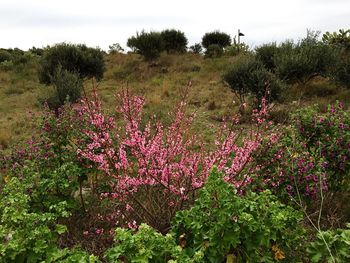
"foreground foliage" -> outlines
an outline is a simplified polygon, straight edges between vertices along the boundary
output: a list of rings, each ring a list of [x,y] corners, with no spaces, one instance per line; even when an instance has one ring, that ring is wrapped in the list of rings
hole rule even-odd
[[[237,262],[274,262],[274,259],[279,261],[287,257],[290,262],[297,259],[288,258],[283,250],[296,250],[300,244],[300,235],[303,229],[297,225],[302,217],[300,212],[282,204],[268,191],[259,194],[249,193],[244,196],[239,196],[236,189],[224,181],[221,174],[215,168],[211,173],[204,188],[200,191],[199,196],[192,208],[177,213],[173,222],[171,232],[164,236],[156,232],[146,225],[141,225],[138,231],[133,234],[133,230],[117,229],[115,237],[116,245],[106,254],[110,262],[122,260],[129,262],[222,262],[227,258],[235,258]]]

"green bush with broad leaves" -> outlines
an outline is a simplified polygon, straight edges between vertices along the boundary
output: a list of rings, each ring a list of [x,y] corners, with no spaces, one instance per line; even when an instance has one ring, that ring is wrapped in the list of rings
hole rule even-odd
[[[37,210],[31,206],[32,199],[32,195],[31,191],[35,185],[34,180],[31,184],[25,183],[14,177],[6,184],[1,195],[0,204],[0,262],[3,263],[41,262],[58,249],[56,244],[59,234],[66,232],[66,227],[57,223],[57,219],[70,216],[66,209],[67,203],[63,201],[49,206],[47,211]]]
[[[108,262],[151,262],[158,263],[169,262],[178,263],[182,262],[186,263],[195,262],[202,262],[203,253],[199,251],[191,258],[185,253],[183,253],[183,249],[180,245],[176,243],[174,236],[170,233],[163,235],[146,224],[141,224],[137,231],[128,229],[118,228],[115,233],[115,239],[116,245],[107,251],[106,258]]]
[[[172,231],[176,237],[184,239],[186,243],[184,250],[191,256],[200,248],[204,248],[204,262],[221,262],[228,257],[235,257],[237,262],[274,262],[274,258],[280,260],[285,257],[289,262],[293,262],[293,258],[288,255],[287,251],[296,251],[300,245],[300,236],[303,232],[302,228],[298,225],[303,216],[300,212],[279,202],[268,190],[260,193],[247,192],[244,196],[239,196],[234,187],[226,183],[219,172],[215,168],[211,173],[204,188],[200,192],[197,200],[191,209],[178,212],[175,218]]]
[[[177,213],[174,219],[171,231],[165,236],[146,225],[141,225],[138,230],[117,229],[115,236],[116,245],[107,252],[106,257],[110,262],[221,262],[236,259],[236,262],[272,262],[286,258],[290,262],[294,262],[295,252],[299,247],[303,230],[298,224],[302,218],[301,213],[280,203],[268,190],[259,194],[248,192],[243,196],[238,195],[234,187],[226,183],[218,171],[213,169],[204,188],[200,192],[198,198],[192,208]]]
[[[310,258],[311,262],[350,262],[350,224],[347,224],[347,228],[345,229],[329,230],[318,233],[315,241],[311,242],[311,243],[307,249],[308,254]]]

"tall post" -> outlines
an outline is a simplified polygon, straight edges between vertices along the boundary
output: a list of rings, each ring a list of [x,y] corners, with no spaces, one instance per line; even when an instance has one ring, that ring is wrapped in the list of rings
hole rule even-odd
[[[239,54],[240,51],[240,29],[238,29],[238,43],[237,48]]]
[[[238,47],[240,44],[240,29],[238,29]]]

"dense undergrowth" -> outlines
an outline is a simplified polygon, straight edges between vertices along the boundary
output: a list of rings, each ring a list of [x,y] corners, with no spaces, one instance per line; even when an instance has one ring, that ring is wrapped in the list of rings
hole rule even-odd
[[[350,258],[349,212],[350,134],[346,62],[338,63],[336,56],[347,57],[348,48],[340,39],[342,35],[326,34],[321,42],[311,35],[297,43],[269,44],[253,52],[234,45],[221,47],[222,57],[203,56],[194,52],[178,54],[170,47],[154,61],[145,61],[137,54],[123,54],[116,50],[104,56],[103,63],[100,51],[69,45],[69,54],[78,54],[87,64],[91,62],[106,70],[97,85],[61,65],[47,76],[53,86],[41,86],[35,75],[46,51],[37,49],[21,53],[18,49],[1,53],[0,76],[1,123],[0,130],[0,262],[267,262],[347,262]],[[163,31],[172,38],[179,38],[185,43],[182,32]],[[56,49],[65,54],[65,45],[52,49],[49,58]],[[21,116],[29,107],[32,113],[26,118]],[[57,96],[56,104],[44,103]],[[333,72],[337,67],[341,67],[341,76]],[[83,101],[74,104],[80,95]]]

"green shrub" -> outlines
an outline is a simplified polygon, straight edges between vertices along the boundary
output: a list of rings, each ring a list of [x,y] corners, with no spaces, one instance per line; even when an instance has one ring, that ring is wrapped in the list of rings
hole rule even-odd
[[[11,55],[8,51],[4,49],[0,49],[0,63],[4,62],[5,61],[10,61],[11,59]]]
[[[119,43],[115,43],[109,46],[109,48],[108,53],[110,54],[123,53],[124,51],[124,50]]]
[[[130,38],[129,38],[127,42],[127,46],[133,50],[135,52],[142,55],[145,59],[146,61],[150,61],[155,59],[159,57],[161,52],[164,50],[164,44],[160,33],[158,32],[153,32],[147,33],[143,31],[140,34],[138,33]]]
[[[307,249],[308,255],[310,256],[311,262],[325,262],[325,260],[328,262],[350,262],[350,224],[347,224],[347,229],[342,229],[323,231],[317,234],[316,240],[311,243]]]
[[[281,91],[283,87],[283,83],[277,79],[275,75],[265,69],[262,63],[251,56],[243,56],[237,60],[231,67],[223,76],[224,80],[235,93],[239,99],[242,104],[244,101],[244,96],[248,94],[248,93],[252,93],[259,102],[262,97],[266,97],[266,99],[271,101],[279,98]]]
[[[71,73],[78,74],[80,78],[95,78],[99,80],[103,77],[104,69],[105,69],[104,62],[104,55],[102,51],[98,48],[90,48],[85,45],[76,45],[63,43],[50,47],[46,48],[40,62],[39,79],[41,83],[47,84],[51,84],[52,78],[60,65],[64,71],[65,70]]]
[[[189,47],[189,51],[196,54],[201,54],[202,52],[202,45],[199,43],[197,43]]]
[[[241,44],[235,43],[231,45],[226,47],[224,50],[224,54],[230,56],[236,56],[241,53],[248,53],[249,51],[249,46],[244,43],[239,43]]]
[[[42,56],[44,53],[44,49],[42,48],[37,48],[33,46],[32,48],[28,50],[29,52],[38,56]]]
[[[41,262],[54,263],[91,263],[100,262],[97,257],[90,255],[83,251],[78,249],[74,249],[70,250],[66,248],[60,249],[58,243],[58,236],[67,231],[66,226],[57,223],[57,219],[68,217],[67,202],[58,202],[51,204],[48,211],[44,211],[33,206],[33,191],[36,182],[22,181],[13,176],[6,184],[0,196],[0,263],[37,263]]]
[[[332,32],[334,33],[326,32],[327,33],[323,34],[322,41],[327,44],[332,45],[338,46],[344,48],[348,51],[350,51],[350,29],[347,30],[341,29],[337,32]]]
[[[128,262],[153,262],[157,263],[170,262],[184,262],[188,263],[193,262],[200,262],[201,256],[199,253],[194,257],[200,260],[192,260],[182,251],[183,249],[177,244],[175,239],[171,234],[163,235],[146,224],[141,224],[137,232],[129,229],[117,228],[115,234],[115,239],[116,245],[107,251],[106,256],[108,262],[118,262],[121,260]]]
[[[303,231],[298,224],[302,217],[301,213],[281,203],[268,191],[257,193],[248,192],[243,196],[239,196],[233,186],[224,181],[221,174],[214,169],[211,173],[204,188],[200,192],[197,200],[191,209],[178,212],[175,218],[172,231],[176,237],[185,243],[185,251],[191,257],[199,250],[203,250],[204,256],[202,262],[222,262],[230,257],[235,257],[238,262],[272,262],[273,258],[278,259],[287,258],[288,262],[292,262],[295,252],[300,246],[300,235]],[[294,251],[289,255],[282,251]]]
[[[255,51],[257,59],[262,62],[265,68],[273,72],[274,72],[276,67],[275,62],[275,57],[279,49],[276,44],[275,42],[273,43],[265,44],[256,48]]]
[[[205,52],[205,57],[211,58],[215,58],[219,57],[223,55],[223,48],[220,46],[216,44],[213,44],[208,46]]]
[[[287,258],[289,262],[298,261],[294,253],[302,246],[298,243],[302,238],[303,229],[298,224],[302,217],[301,213],[281,203],[267,191],[257,194],[249,192],[244,196],[239,196],[233,186],[225,182],[218,171],[214,169],[211,173],[204,188],[200,191],[199,196],[194,205],[191,209],[178,212],[173,222],[171,231],[166,235],[162,235],[143,223],[137,231],[118,228],[115,234],[116,243],[106,254],[107,262],[116,262],[120,261],[131,262],[222,262],[229,262],[234,258],[239,262],[273,262],[273,259],[280,260]],[[291,252],[290,256],[285,254]]]
[[[231,38],[228,34],[218,31],[213,31],[215,32],[206,33],[202,38],[202,46],[207,49],[210,45],[218,45],[222,48],[223,48],[230,45],[231,43]]]
[[[72,73],[66,70],[59,66],[55,71],[53,76],[50,76],[50,81],[55,88],[55,92],[52,97],[48,99],[48,103],[50,108],[57,108],[61,106],[66,102],[74,103],[78,101],[81,97],[81,93],[83,89],[83,82],[77,73]]]
[[[292,83],[299,82],[304,84],[316,76],[328,77],[330,71],[336,64],[339,59],[339,51],[336,49],[319,41],[312,35],[307,37],[296,44],[290,41],[285,42],[280,45],[277,52],[274,56],[274,63],[276,67],[276,74],[282,79]]]
[[[58,203],[50,207],[50,211],[45,212],[40,210],[38,211],[33,210],[30,205],[31,201],[30,189],[34,186],[34,182],[28,185],[16,178],[12,178],[6,185],[3,192],[0,197],[0,241],[0,263],[14,262],[18,263],[23,262],[40,262],[48,257],[54,250],[58,249],[56,243],[58,236],[66,231],[66,226],[56,224],[57,219],[61,217],[67,217],[66,204],[65,202]]]
[[[332,79],[333,79],[338,83],[345,86],[345,87],[350,88],[350,52],[344,52],[341,56],[339,60],[337,61],[336,65],[332,71],[330,75]]]
[[[163,41],[164,48],[167,52],[168,54],[171,53],[176,52],[181,53],[185,52],[187,47],[188,41],[184,33],[178,30],[172,29],[166,29],[168,30],[164,30],[161,32],[161,36]]]

